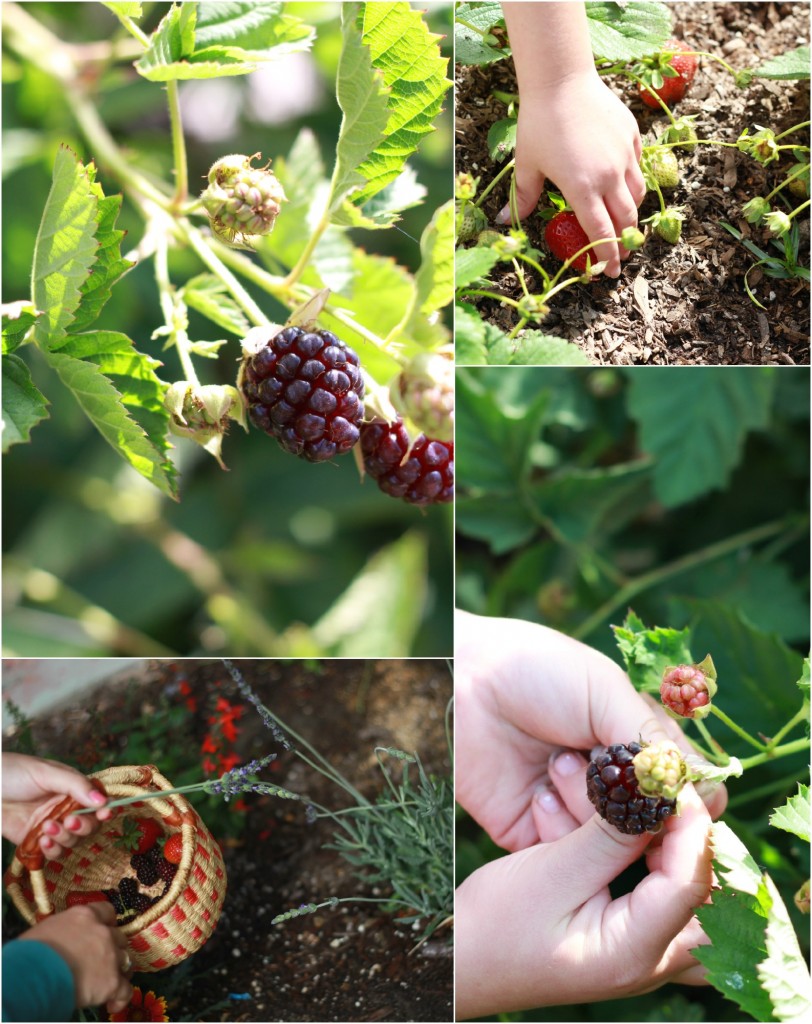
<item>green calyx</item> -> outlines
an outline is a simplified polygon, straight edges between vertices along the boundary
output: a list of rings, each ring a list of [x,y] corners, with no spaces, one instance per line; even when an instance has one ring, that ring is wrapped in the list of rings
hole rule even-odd
[[[488,224],[487,218],[483,211],[470,203],[466,203],[462,209],[458,208],[456,220],[457,242],[462,243],[473,240]]]
[[[227,385],[199,385],[184,380],[172,384],[166,392],[163,403],[170,415],[169,428],[175,435],[188,438],[199,444],[215,457],[222,468],[226,468],[221,457],[222,440],[230,421],[234,420],[246,429],[244,405],[240,393],[235,387]]]
[[[650,223],[656,234],[670,244],[677,244],[681,237],[682,224],[685,218],[680,209],[672,207],[656,213],[645,222]]]

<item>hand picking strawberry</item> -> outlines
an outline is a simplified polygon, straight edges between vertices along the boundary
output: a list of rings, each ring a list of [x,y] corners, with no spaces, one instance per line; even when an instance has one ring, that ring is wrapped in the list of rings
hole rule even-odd
[[[597,75],[592,55],[586,15],[583,3],[503,3],[518,78],[520,99],[516,153],[517,214],[523,219],[533,212],[547,176],[558,186],[590,241],[619,237],[625,228],[637,227],[637,209],[646,194],[639,162],[643,148],[634,116]],[[608,277],[619,277],[620,263],[629,253],[619,242],[606,241],[596,245],[592,263],[606,261],[604,272]],[[510,220],[510,210],[506,207],[496,219],[503,224]]]

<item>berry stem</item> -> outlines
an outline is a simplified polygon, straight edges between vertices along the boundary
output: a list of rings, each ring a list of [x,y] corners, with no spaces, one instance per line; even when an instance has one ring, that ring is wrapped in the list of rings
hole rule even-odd
[[[746,770],[764,763],[802,751],[810,749],[810,741],[807,737],[799,739],[741,760],[742,769]]]
[[[805,700],[800,709],[796,713],[769,741],[765,747],[768,751],[776,748],[781,741],[794,727],[807,719],[809,714],[809,705]]]
[[[157,231],[157,240],[154,260],[156,281],[159,293],[159,300],[169,334],[170,343],[173,343],[178,353],[185,379],[193,385],[199,385],[199,381],[190,352],[186,320],[178,308],[176,292],[170,281],[168,267],[168,247],[166,234]]]
[[[186,148],[182,125],[181,113],[179,99],[178,81],[168,81],[167,86],[167,94],[170,117],[174,164],[175,184],[175,192],[172,202],[172,207],[177,210],[186,202],[188,195],[188,169]]]
[[[791,127],[774,137],[776,141],[784,137],[797,131],[810,126],[810,121],[808,120]],[[808,147],[800,147],[804,149],[808,151]],[[794,148],[799,148],[797,147],[791,147]]]
[[[480,207],[484,200],[504,176],[509,171],[515,166],[515,158],[513,158],[502,168],[483,191],[476,199],[474,203],[475,207]]]
[[[694,724],[707,743],[710,749],[716,753],[709,755],[704,752],[708,759],[716,764],[725,765],[729,763],[729,756],[719,742],[711,735],[704,722],[699,719],[694,719]]]
[[[799,167],[792,173],[787,176],[783,181],[770,192],[767,196],[763,197],[766,202],[772,199],[775,195],[789,184],[809,171],[809,164],[807,164]]]
[[[596,629],[618,609],[630,604],[638,594],[684,572],[781,533],[793,524],[793,520],[787,517],[742,532],[714,543],[630,580],[573,631],[572,637],[582,640]]]
[[[767,745],[759,741],[736,723],[724,712],[715,704],[711,703],[710,708],[710,712],[726,725],[735,733],[749,744],[760,751],[764,751],[768,749]]]
[[[747,805],[750,810],[754,802],[775,794],[781,794],[796,787],[798,782],[798,773],[794,772],[777,780],[772,781],[748,791],[729,795],[726,811],[730,811],[738,806]]]
[[[246,314],[251,322],[257,326],[267,326],[270,322],[268,318],[241,284],[215,252],[212,242],[204,238],[200,231],[186,220],[177,221],[178,230],[182,237],[196,253],[204,264],[227,286],[233,298]]]

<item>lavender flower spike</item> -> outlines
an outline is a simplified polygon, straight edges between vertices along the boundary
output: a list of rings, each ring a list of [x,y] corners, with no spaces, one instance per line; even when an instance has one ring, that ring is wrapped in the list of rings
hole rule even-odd
[[[276,741],[286,750],[291,750],[291,745],[267,709],[262,703],[257,695],[251,688],[233,662],[227,659],[221,660],[229,672],[241,695],[256,708],[264,724],[272,733]]]

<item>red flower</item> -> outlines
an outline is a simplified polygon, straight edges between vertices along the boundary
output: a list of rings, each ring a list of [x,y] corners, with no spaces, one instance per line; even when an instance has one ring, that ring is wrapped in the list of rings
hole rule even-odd
[[[231,719],[225,719],[221,721],[221,731],[224,737],[232,743],[236,740],[238,732],[237,728]]]
[[[232,752],[231,754],[225,755],[220,755],[219,759],[221,772],[224,773],[231,770],[241,763],[241,758],[236,753]]]
[[[201,749],[201,753],[217,753],[219,749],[219,744],[216,742],[211,734],[207,734],[204,739]]]
[[[157,997],[152,990],[144,994],[138,986],[134,986],[130,1003],[122,1010],[108,1016],[110,1021],[125,1022],[129,1021],[164,1022],[170,1020],[166,1015],[166,1001],[164,997]]]
[[[217,764],[209,758],[205,757],[202,764],[203,771],[208,775],[219,774]]]

